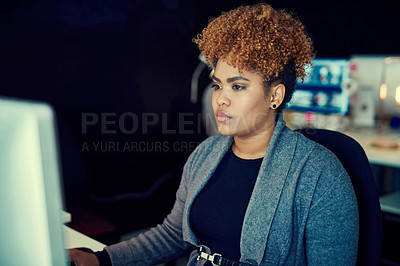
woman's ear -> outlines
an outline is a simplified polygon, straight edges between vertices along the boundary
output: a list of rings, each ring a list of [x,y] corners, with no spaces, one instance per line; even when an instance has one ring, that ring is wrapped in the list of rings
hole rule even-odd
[[[273,109],[275,109],[279,107],[282,103],[284,99],[285,93],[285,87],[283,84],[279,83],[271,87],[270,94],[270,101],[271,99],[270,107]]]

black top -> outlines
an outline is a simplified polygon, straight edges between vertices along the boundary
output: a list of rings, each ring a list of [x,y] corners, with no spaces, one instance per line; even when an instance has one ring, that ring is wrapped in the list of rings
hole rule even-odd
[[[190,218],[192,229],[200,240],[201,244],[209,247],[212,253],[220,253],[223,257],[238,261],[240,258],[240,239],[242,226],[245,214],[258,174],[263,158],[249,160],[240,158],[235,155],[231,148],[221,161],[215,172],[209,181],[201,191],[194,201],[192,206]]]

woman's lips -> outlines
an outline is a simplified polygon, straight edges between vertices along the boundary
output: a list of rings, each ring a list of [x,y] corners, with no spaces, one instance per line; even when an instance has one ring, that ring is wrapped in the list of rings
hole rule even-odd
[[[232,117],[222,111],[218,111],[216,115],[216,120],[219,122],[225,122],[231,119]]]

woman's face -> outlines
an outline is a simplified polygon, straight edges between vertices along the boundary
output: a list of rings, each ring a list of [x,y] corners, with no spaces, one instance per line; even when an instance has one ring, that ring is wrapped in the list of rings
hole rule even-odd
[[[228,135],[240,137],[249,137],[269,132],[275,125],[275,112],[272,108],[271,97],[265,94],[265,90],[263,78],[260,74],[243,70],[240,74],[238,69],[231,66],[222,60],[218,60],[212,79],[214,90],[212,98],[212,104],[218,127],[219,132],[224,135]]]

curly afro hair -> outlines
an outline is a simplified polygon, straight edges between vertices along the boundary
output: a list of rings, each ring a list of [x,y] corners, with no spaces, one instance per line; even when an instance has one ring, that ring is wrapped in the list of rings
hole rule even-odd
[[[219,58],[224,58],[231,66],[236,67],[240,70],[255,71],[261,73],[265,78],[266,81],[274,80],[282,74],[286,65],[289,64],[294,65],[295,76],[303,80],[307,73],[306,68],[311,65],[311,61],[315,55],[311,39],[307,36],[303,24],[291,14],[283,10],[277,10],[266,4],[256,4],[248,6],[242,6],[227,12],[223,12],[219,17],[210,20],[208,26],[199,34],[193,40],[198,46],[202,55],[209,67],[214,66]]]

